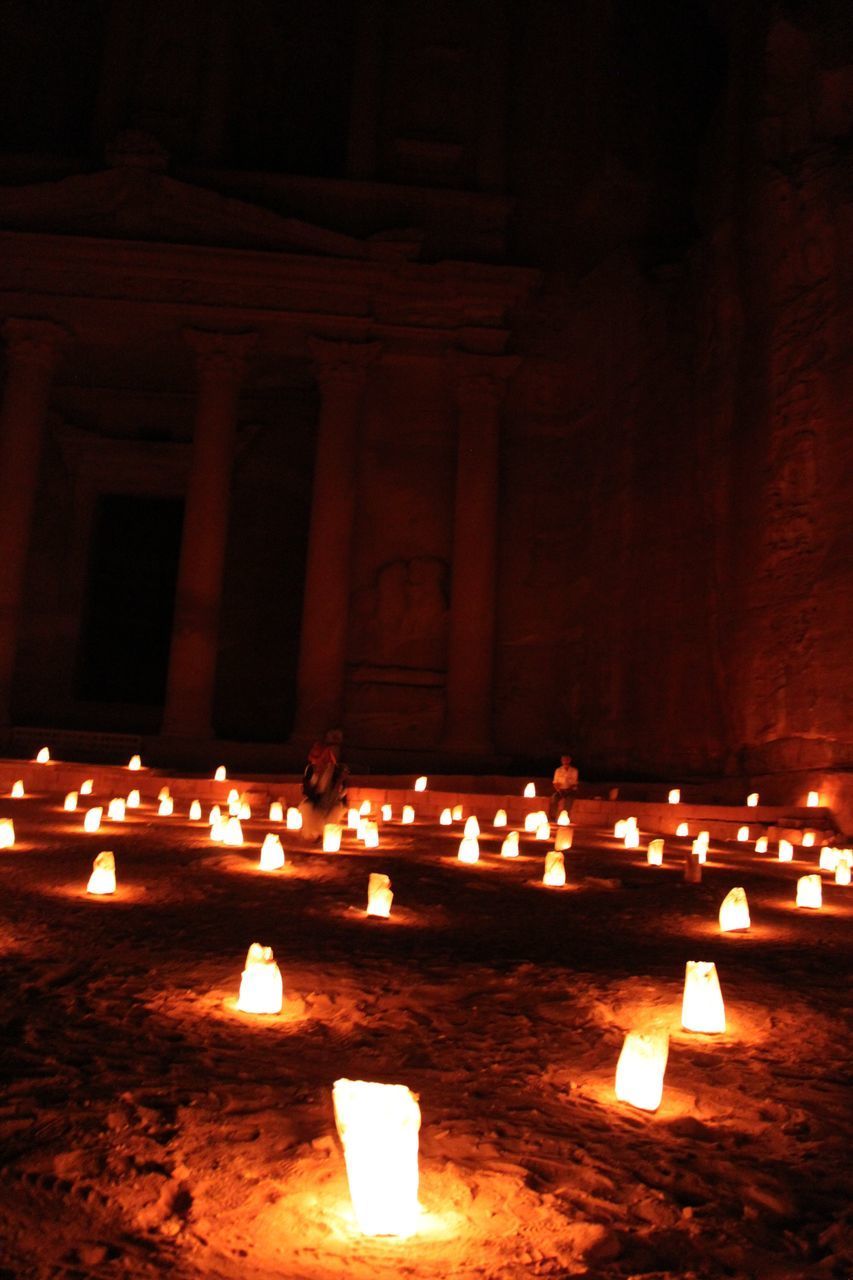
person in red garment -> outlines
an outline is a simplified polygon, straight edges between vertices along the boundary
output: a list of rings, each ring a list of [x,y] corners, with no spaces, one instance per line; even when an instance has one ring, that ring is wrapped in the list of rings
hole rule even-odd
[[[303,800],[300,807],[303,814],[303,830],[308,838],[320,839],[324,824],[342,821],[346,806],[347,767],[340,762],[343,733],[338,728],[329,731],[311,747],[303,775]]]

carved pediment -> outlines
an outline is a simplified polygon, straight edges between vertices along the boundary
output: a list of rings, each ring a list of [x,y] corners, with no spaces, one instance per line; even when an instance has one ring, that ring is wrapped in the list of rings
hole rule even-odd
[[[152,166],[126,164],[106,171],[24,186],[0,188],[0,226],[4,229],[212,246],[302,253],[350,259],[405,258],[418,254],[410,239],[385,236],[364,240],[330,231],[170,177]]]

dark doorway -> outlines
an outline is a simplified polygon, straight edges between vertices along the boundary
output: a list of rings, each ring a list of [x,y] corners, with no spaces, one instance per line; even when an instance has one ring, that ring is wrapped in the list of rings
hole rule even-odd
[[[183,499],[116,494],[107,494],[98,498],[93,531],[78,673],[78,696],[85,701],[155,706],[164,702],[184,506]]]

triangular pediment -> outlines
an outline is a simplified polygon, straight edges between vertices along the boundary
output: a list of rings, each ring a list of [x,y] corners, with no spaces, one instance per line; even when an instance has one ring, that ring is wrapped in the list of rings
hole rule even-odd
[[[417,256],[417,248],[392,237],[383,236],[365,240],[312,225],[143,167],[121,166],[100,172],[66,177],[56,181],[0,188],[0,225],[4,229],[211,246],[301,253],[349,259],[401,258]]]

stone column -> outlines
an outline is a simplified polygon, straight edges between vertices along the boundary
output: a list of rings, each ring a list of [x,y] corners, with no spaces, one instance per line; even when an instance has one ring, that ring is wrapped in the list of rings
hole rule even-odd
[[[456,354],[452,361],[458,417],[458,434],[453,537],[450,619],[444,747],[467,752],[488,753],[493,749],[491,723],[499,500],[500,421],[507,381],[519,364],[516,358]]]
[[[355,507],[359,425],[362,400],[369,367],[382,351],[379,343],[354,344],[314,339],[309,342],[322,396],[317,437],[297,681],[297,710],[293,738],[300,743],[338,724],[342,716],[350,584],[350,556]]]
[[[13,675],[26,564],[42,449],[42,439],[53,371],[59,344],[68,335],[59,325],[47,320],[10,318],[3,324],[2,333],[7,345],[6,377],[0,416],[0,723],[9,724],[10,693]]]
[[[218,628],[227,535],[238,399],[247,357],[256,339],[256,334],[230,334],[188,330],[185,337],[195,353],[198,387],[192,457],[186,497],[163,725],[164,735],[205,738],[213,735],[212,713],[218,646]]]

